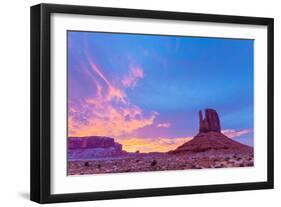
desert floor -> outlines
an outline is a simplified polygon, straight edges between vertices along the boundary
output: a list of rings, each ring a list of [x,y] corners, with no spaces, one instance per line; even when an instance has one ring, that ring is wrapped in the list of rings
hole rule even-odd
[[[84,160],[68,161],[68,175],[98,174],[103,173],[114,173],[133,172],[154,171],[177,170],[193,169],[216,168],[246,167],[254,166],[254,158],[252,153],[248,154],[223,154],[203,153],[199,153],[192,155],[181,155],[159,154],[150,155],[148,154],[140,154],[142,153],[128,156],[124,156],[112,158],[102,159],[88,160]]]

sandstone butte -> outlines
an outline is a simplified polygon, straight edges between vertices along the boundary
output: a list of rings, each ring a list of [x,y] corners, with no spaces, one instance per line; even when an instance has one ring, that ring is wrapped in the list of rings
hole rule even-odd
[[[205,109],[205,118],[203,118],[202,111],[199,111],[199,131],[197,135],[191,140],[178,147],[178,148],[169,152],[169,153],[174,154],[191,154],[203,152],[208,152],[216,154],[231,153],[238,154],[242,154],[253,153],[253,148],[249,146],[240,143],[229,138],[222,133],[221,132],[221,126],[219,117],[217,112],[213,109]]]

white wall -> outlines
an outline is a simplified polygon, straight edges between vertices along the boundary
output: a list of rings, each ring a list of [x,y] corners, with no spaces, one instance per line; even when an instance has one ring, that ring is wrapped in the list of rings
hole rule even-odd
[[[280,59],[276,59],[281,55],[280,47],[281,41],[281,15],[279,1],[277,0],[252,1],[248,0],[234,0],[230,1],[222,0],[173,0],[167,1],[147,0],[106,0],[98,0],[40,1],[7,1],[1,1],[1,17],[0,50],[1,54],[0,65],[0,92],[1,96],[0,107],[1,144],[0,151],[0,206],[35,206],[36,204],[28,200],[29,194],[29,77],[29,7],[40,2],[51,3],[60,3],[133,8],[180,11],[206,13],[212,13],[236,15],[254,16],[275,17],[275,23],[275,130],[275,190],[266,190],[238,192],[205,194],[163,197],[128,199],[109,201],[55,204],[54,206],[127,206],[150,206],[154,205],[161,206],[218,206],[226,206],[230,207],[259,205],[264,206],[281,202],[280,174],[281,167],[279,147],[281,143],[279,136],[281,135],[281,127],[279,126],[281,122],[281,96],[280,98],[281,84]]]

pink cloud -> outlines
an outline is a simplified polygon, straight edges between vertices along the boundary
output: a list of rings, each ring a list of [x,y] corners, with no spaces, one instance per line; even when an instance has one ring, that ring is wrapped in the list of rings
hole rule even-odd
[[[165,123],[161,123],[157,124],[157,127],[160,128],[169,128],[171,125],[172,124],[167,122]]]
[[[132,73],[135,77],[139,78],[143,78],[144,77],[143,70],[141,68],[137,67],[132,67],[134,68],[131,68]]]
[[[143,70],[139,67],[131,67],[128,75],[125,76],[122,80],[122,84],[127,88],[134,88],[136,86],[138,79],[140,79],[144,77],[144,75]]]
[[[92,70],[105,82],[108,88],[108,92],[106,97],[105,98],[110,101],[113,99],[117,99],[115,100],[120,101],[124,103],[125,103],[126,94],[121,90],[116,87],[113,86],[110,82],[103,74],[101,71],[93,61],[89,58],[88,59],[88,60]],[[101,87],[100,85],[97,85],[97,87]],[[99,88],[98,88],[98,90],[102,90]]]
[[[251,133],[252,132],[254,131],[251,129],[236,130],[234,129],[225,129],[221,131],[223,132],[222,133],[228,137],[231,138],[239,137],[239,136]]]
[[[74,101],[68,101],[69,110],[68,123],[69,132],[68,136],[88,136],[92,135],[109,136],[116,138],[133,132],[139,129],[153,124],[158,114],[157,112],[151,112],[145,115],[141,108],[131,102],[128,98],[124,90],[125,88],[124,84],[120,83],[118,88],[118,82],[115,80],[114,84],[105,76],[100,68],[94,63],[93,59],[88,58],[90,68],[84,67],[80,69],[92,79],[91,83],[93,88],[95,88],[95,92],[90,97],[80,98]],[[138,67],[132,67],[129,74],[137,80],[144,77],[142,69]],[[91,73],[87,70],[91,69]]]

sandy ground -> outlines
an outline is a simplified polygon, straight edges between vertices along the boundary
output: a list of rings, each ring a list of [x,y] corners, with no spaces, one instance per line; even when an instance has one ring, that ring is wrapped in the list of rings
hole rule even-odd
[[[90,160],[68,161],[68,175],[98,174],[103,173],[113,173],[134,172],[153,171],[176,170],[196,169],[213,168],[220,168],[243,167],[249,167],[254,166],[254,161],[252,153],[244,154],[224,154],[202,153],[197,153],[193,155],[181,155],[159,154],[151,155],[143,154],[117,157],[113,158]]]

